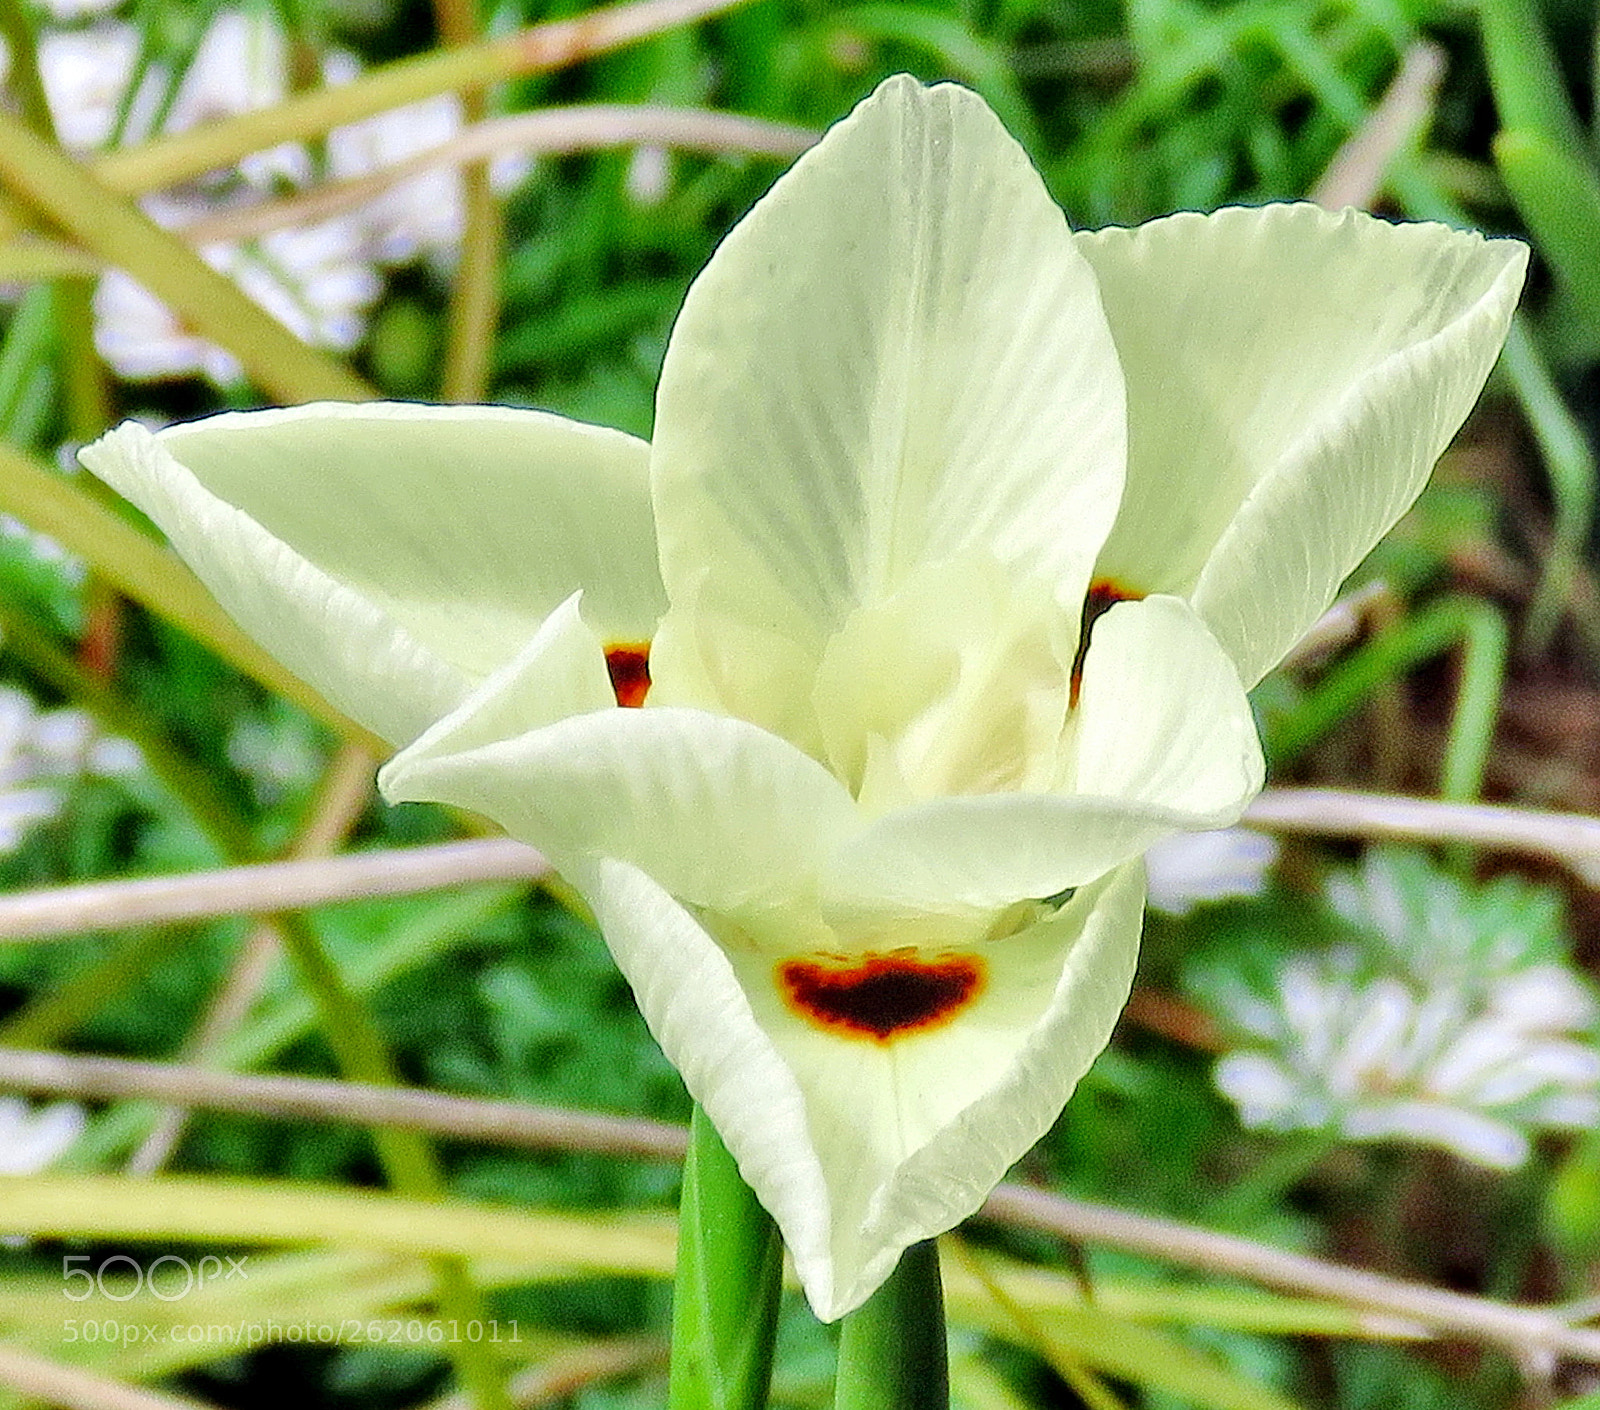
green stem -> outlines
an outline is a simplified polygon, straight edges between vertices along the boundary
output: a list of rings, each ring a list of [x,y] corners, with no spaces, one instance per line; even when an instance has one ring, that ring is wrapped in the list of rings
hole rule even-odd
[[[733,8],[745,0],[634,0],[520,30],[498,37],[393,62],[344,84],[311,89],[275,105],[105,154],[95,160],[93,169],[109,186],[127,194],[141,194],[186,181],[213,169],[232,165],[245,155],[289,141],[319,138],[338,126],[446,92],[480,90],[500,81],[560,69],[689,22]]]
[[[1524,318],[1514,318],[1501,362],[1518,395],[1541,455],[1552,494],[1554,517],[1552,542],[1523,622],[1524,646],[1530,656],[1546,650],[1570,603],[1572,586],[1580,565],[1596,498],[1597,472],[1595,459],[1583,430],[1564,400]],[[1591,656],[1600,656],[1592,626],[1586,637]],[[1580,631],[1589,624],[1580,617]]]
[[[92,678],[48,641],[23,615],[0,607],[0,626],[8,644],[37,674],[73,697],[103,725],[133,739],[166,786],[188,808],[221,854],[233,861],[249,860],[252,854],[248,830],[236,820],[204,775],[174,750],[110,689]],[[316,1008],[343,1075],[350,1080],[397,1086],[400,1081],[370,1013],[334,966],[304,918],[290,914],[278,921],[285,947]],[[32,1041],[69,1029],[156,951],[142,939],[122,948],[43,1007],[24,1011],[21,1032]],[[420,1132],[377,1129],[372,1134],[385,1175],[398,1192],[418,1198],[443,1199],[447,1186],[430,1141]],[[479,1410],[509,1410],[510,1402],[489,1346],[462,1339],[449,1348],[457,1373]],[[460,1326],[482,1319],[482,1303],[460,1260],[441,1258],[432,1261],[439,1316]],[[7,1031],[2,1039],[15,1042],[16,1034]]]
[[[126,738],[138,748],[148,770],[191,816],[222,859],[237,862],[253,859],[253,844],[249,829],[241,822],[209,774],[186,757],[148,717],[112,687],[100,681],[83,668],[22,610],[0,601],[0,642],[33,674],[88,713],[104,732]]]
[[[70,437],[84,441],[100,433],[109,421],[110,398],[103,369],[93,343],[92,281],[80,278],[57,279],[52,290]],[[18,98],[25,123],[45,140],[55,144],[57,136],[38,63],[35,29],[20,0],[0,0],[0,28],[10,53],[10,83]]]
[[[85,1022],[182,943],[183,932],[164,926],[144,928],[118,937],[104,958],[35,996],[18,1011],[0,1023],[0,1046],[16,1048],[45,1048],[60,1044]]]
[[[893,1273],[866,1303],[843,1319],[839,1347],[835,1410],[949,1410],[948,1363],[943,1299],[936,1242],[928,1240],[908,1248]]]
[[[1462,649],[1461,674],[1442,767],[1441,795],[1452,801],[1470,801],[1479,795],[1498,709],[1507,651],[1506,627],[1497,610],[1476,599],[1446,597],[1367,643],[1330,670],[1297,708],[1268,727],[1268,751],[1274,769],[1291,763],[1329,730],[1360,707],[1374,691],[1428,659],[1459,645]]]
[[[760,1410],[767,1402],[781,1283],[782,1245],[777,1229],[742,1178],[711,1122],[698,1107],[694,1109],[680,1205],[678,1258],[675,1282],[669,1396],[669,1410]]]
[[[1282,1141],[1241,1180],[1228,1189],[1206,1214],[1207,1221],[1213,1228],[1236,1229],[1248,1225],[1277,1204],[1280,1199],[1305,1179],[1340,1143],[1339,1135],[1326,1133],[1305,1133]]]
[[[474,163],[461,173],[464,221],[459,257],[452,289],[441,391],[443,401],[465,403],[482,402],[487,395],[495,334],[499,319],[500,262],[504,233],[498,202],[491,187],[489,162]],[[434,6],[441,37],[453,48],[467,47],[477,40],[476,5],[470,0],[435,0]],[[466,121],[477,123],[487,115],[487,104],[483,90],[470,90],[461,96]]]
[[[280,918],[284,946],[300,979],[315,1004],[342,1075],[352,1081],[390,1086],[401,1085],[385,1044],[365,1005],[348,985],[302,917],[288,914]],[[371,1133],[387,1180],[399,1193],[428,1200],[443,1200],[449,1191],[432,1144],[421,1132],[377,1127]],[[450,1345],[449,1355],[477,1410],[510,1410],[511,1402],[502,1376],[488,1345],[461,1338]],[[482,1302],[462,1259],[441,1257],[430,1260],[435,1282],[435,1297],[441,1319],[462,1327],[485,1318]]]
[[[377,394],[339,361],[304,343],[225,276],[210,267],[182,238],[160,227],[128,198],[121,196],[18,119],[0,112],[0,178],[38,211],[107,262],[122,267],[179,315],[194,331],[234,353],[251,377],[274,397],[286,404],[324,399],[362,401]]]

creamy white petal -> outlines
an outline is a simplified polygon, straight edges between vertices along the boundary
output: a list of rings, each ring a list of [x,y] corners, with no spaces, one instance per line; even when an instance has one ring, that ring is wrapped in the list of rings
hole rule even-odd
[[[1196,827],[1231,825],[1263,784],[1264,763],[1253,715],[1233,663],[1192,610],[1177,598],[1161,596],[1113,605],[1093,625],[1083,667],[1077,713],[1075,792],[1152,804],[1209,820]]]
[[[1076,638],[1076,620],[1054,603],[1048,586],[1037,580],[1018,581],[989,555],[974,552],[920,568],[893,597],[853,612],[825,647],[812,696],[829,763],[870,814],[939,795],[1051,787],[1061,775],[1061,750]]]
[[[270,412],[229,414],[169,429],[159,439],[213,493],[244,510],[308,559],[384,607],[439,655],[480,677],[509,658],[555,606],[581,587],[587,620],[607,639],[648,639],[664,607],[648,491],[648,445],[624,433],[533,410],[375,403],[311,405]]]
[[[1176,598],[1117,603],[1093,624],[1074,718],[1076,769],[1070,793],[1005,792],[931,799],[885,814],[847,842],[829,867],[823,892],[831,915],[884,912],[913,907],[987,908],[1050,895],[1092,880],[1171,833],[1230,826],[1261,786],[1263,767],[1252,715],[1232,664],[1193,613]]]
[[[404,743],[458,704],[471,685],[467,677],[365,596],[308,561],[246,513],[215,495],[173,458],[163,444],[142,427],[130,421],[79,452],[85,465],[154,519],[192,569],[243,628],[290,669],[317,688],[341,711],[390,743]]]
[[[514,656],[550,611],[580,587],[589,622],[609,640],[647,640],[664,608],[647,487],[647,446],[633,437],[538,412],[499,408],[324,404],[274,411],[227,414],[151,435],[132,422],[82,452],[85,464],[146,511],[246,629],[343,708],[390,739],[404,740],[460,702],[463,681],[474,683]]]
[[[1334,216],[1307,204],[1176,215],[1138,227],[1078,234],[1077,245],[1095,269],[1127,381],[1130,437],[1127,487],[1118,520],[1096,570],[1139,592],[1174,592],[1190,598],[1252,686],[1321,613],[1347,574],[1409,505],[1476,398],[1502,344],[1523,278],[1527,247],[1427,224],[1395,225],[1350,210]]]
[[[453,748],[454,728],[442,727],[393,759],[383,772],[383,792],[392,801],[434,801],[472,809],[500,823],[510,834],[540,849],[564,870],[584,858],[611,857],[638,866],[679,899],[699,906],[728,909],[791,896],[811,885],[822,860],[857,823],[854,800],[820,764],[777,737],[743,721],[682,708],[599,710],[488,743],[473,743],[480,726],[466,710],[456,718],[468,747]]]
[[[390,779],[405,773],[416,760],[457,754],[517,737],[572,716],[617,708],[603,644],[581,615],[582,592],[575,592],[545,619],[528,643],[510,660],[469,693],[459,707],[435,723],[378,772],[379,788],[388,793]]]
[[[663,568],[675,610],[690,612],[694,640],[667,633],[715,697],[705,702],[804,740],[812,733],[795,716],[793,692],[767,683],[808,678],[827,638],[854,608],[886,598],[919,566],[978,548],[1045,578],[1075,611],[1121,492],[1125,416],[1120,373],[1090,270],[1076,252],[1064,219],[1024,154],[976,94],[948,85],[928,89],[903,76],[889,81],[800,160],[731,233],[691,288],[672,334],[660,383],[652,468]]]
[[[741,1165],[741,1172],[779,1223],[811,1305],[828,1321],[858,1306],[887,1277],[905,1246],[950,1228],[976,1210],[1005,1171],[1045,1132],[1111,1033],[1134,973],[1143,896],[1141,871],[1136,863],[1086,890],[1049,920],[983,948],[989,984],[978,1000],[943,1028],[882,1043],[827,1034],[789,1012],[778,995],[770,955],[725,948],[646,876],[617,862],[604,861],[575,873],[655,1035]]]

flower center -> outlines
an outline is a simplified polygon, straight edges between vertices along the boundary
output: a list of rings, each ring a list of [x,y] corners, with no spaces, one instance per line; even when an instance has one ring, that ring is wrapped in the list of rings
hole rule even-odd
[[[985,963],[979,956],[956,954],[925,961],[911,952],[898,951],[887,954],[871,954],[848,960],[835,957],[785,961],[776,968],[780,990],[791,1009],[810,1022],[837,1035],[886,1044],[895,1038],[943,1026],[980,996],[986,976]]]
[[[605,654],[608,673],[619,706],[634,708],[642,706],[650,688],[649,655],[650,642],[616,643],[607,646]]]
[[[1070,707],[1075,708],[1078,704],[1083,668],[1093,626],[1100,616],[1119,602],[1140,600],[1146,595],[1108,578],[1092,581],[1085,599],[1077,648],[1071,671],[1070,684]]]

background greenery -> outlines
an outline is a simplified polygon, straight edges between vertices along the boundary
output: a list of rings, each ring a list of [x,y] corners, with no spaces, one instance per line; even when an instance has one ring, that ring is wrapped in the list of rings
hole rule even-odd
[[[1236,0],[991,0],[843,5],[753,0],[538,75],[483,66],[489,115],[585,103],[665,104],[747,114],[820,131],[893,71],[977,88],[1027,147],[1074,224],[1131,223],[1179,209],[1325,194],[1399,216],[1452,219],[1532,239],[1537,253],[1523,323],[1481,409],[1418,508],[1362,574],[1378,591],[1345,641],[1265,682],[1256,698],[1278,783],[1316,783],[1591,813],[1600,803],[1600,610],[1591,540],[1600,356],[1600,183],[1594,10],[1569,0]],[[73,550],[65,561],[21,531],[0,537],[0,677],[49,709],[74,706],[143,749],[143,769],[62,779],[65,806],[0,860],[6,889],[212,866],[290,852],[320,825],[354,849],[414,844],[460,831],[443,813],[374,805],[352,743],[233,641],[60,453],[128,413],[164,419],[346,389],[333,353],[298,364],[268,348],[240,382],[120,380],[94,356],[87,280],[30,278],[17,229],[44,230],[47,273],[82,273],[83,249],[161,288],[196,328],[225,331],[232,306],[138,222],[116,226],[136,166],[57,169],[0,129],[0,183],[10,192],[0,359],[0,507]],[[1139,996],[1117,1039],[1019,1179],[1495,1299],[1555,1301],[1588,1295],[1600,1268],[1600,1137],[1540,1131],[1519,1169],[1492,1171],[1431,1145],[1349,1139],[1334,1117],[1299,1131],[1248,1130],[1211,1080],[1214,1056],[1244,1040],[1230,1023],[1229,986],[1266,995],[1294,957],[1356,954],[1351,972],[1379,973],[1377,931],[1328,899],[1364,851],[1351,841],[1290,843],[1262,895],[1152,919]],[[482,885],[424,897],[318,909],[258,940],[245,919],[0,946],[0,1044],[289,1073],[349,1074],[364,1058],[329,1042],[303,987],[306,953],[330,955],[411,1085],[682,1121],[689,1107],[592,930],[554,892]],[[85,1336],[87,1323],[432,1315],[425,1263],[314,1215],[325,1188],[406,1184],[359,1127],[198,1112],[156,1159],[150,1106],[100,1102],[66,1166],[120,1181],[72,1187],[71,1215],[30,1215],[66,1175],[17,1182],[16,1225],[72,1233],[0,1248],[0,1335],[32,1355],[228,1405],[404,1406],[446,1395],[452,1367],[428,1345],[128,1348]],[[1136,1255],[981,1223],[950,1253],[955,1397],[966,1407],[1593,1406],[1594,1368],[1455,1338],[1415,1341],[1405,1327]],[[471,198],[458,279],[439,260],[392,264],[348,367],[386,396],[473,397],[550,409],[649,435],[653,387],[672,317],[691,277],[784,163],[738,151],[671,153],[662,172],[627,148],[540,158],[502,197]],[[494,1349],[526,1404],[660,1405],[675,1169],[661,1161],[444,1143],[436,1155],[457,1218],[430,1248],[469,1254],[490,1315],[519,1335]],[[1474,982],[1490,993],[1494,936],[1522,935],[1535,959],[1586,976],[1600,957],[1596,894],[1556,863],[1456,849],[1396,861],[1393,882],[1421,936],[1444,906]],[[371,71],[452,43],[563,17],[577,6],[282,0],[275,9],[304,82],[330,46],[358,52]],[[252,1278],[187,1302],[63,1302],[62,1255],[188,1254],[251,1249]],[[784,1310],[776,1402],[827,1404],[832,1342],[792,1296]],[[129,0],[146,59],[178,81],[220,4]],[[28,79],[31,35],[91,23],[6,3],[14,121],[42,125]],[[288,1192],[287,1234],[258,1234],[270,1193],[209,1182],[190,1196],[122,1173],[137,1150],[170,1172],[271,1182]],[[269,959],[260,994],[207,1039],[205,1016],[245,954]],[[560,1216],[484,1248],[472,1232],[476,1202]],[[1379,150],[1369,175],[1329,175],[1352,141]],[[1014,1263],[1038,1274],[1007,1292]],[[281,940],[302,966],[271,961]]]

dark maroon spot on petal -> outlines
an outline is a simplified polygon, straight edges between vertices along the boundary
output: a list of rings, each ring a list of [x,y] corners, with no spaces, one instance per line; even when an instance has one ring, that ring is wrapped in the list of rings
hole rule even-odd
[[[606,665],[619,706],[636,708],[643,705],[651,683],[649,668],[649,642],[612,644],[606,648]]]
[[[1110,579],[1098,579],[1091,584],[1085,599],[1079,639],[1070,677],[1070,707],[1076,708],[1080,693],[1083,668],[1092,629],[1097,619],[1118,602],[1141,600],[1146,594],[1125,587]]]
[[[885,1043],[904,1034],[927,1031],[947,1023],[977,998],[985,981],[985,964],[978,956],[953,955],[925,961],[906,953],[871,954],[852,961],[789,960],[776,970],[780,988],[790,1007],[807,1020],[840,1035]]]

